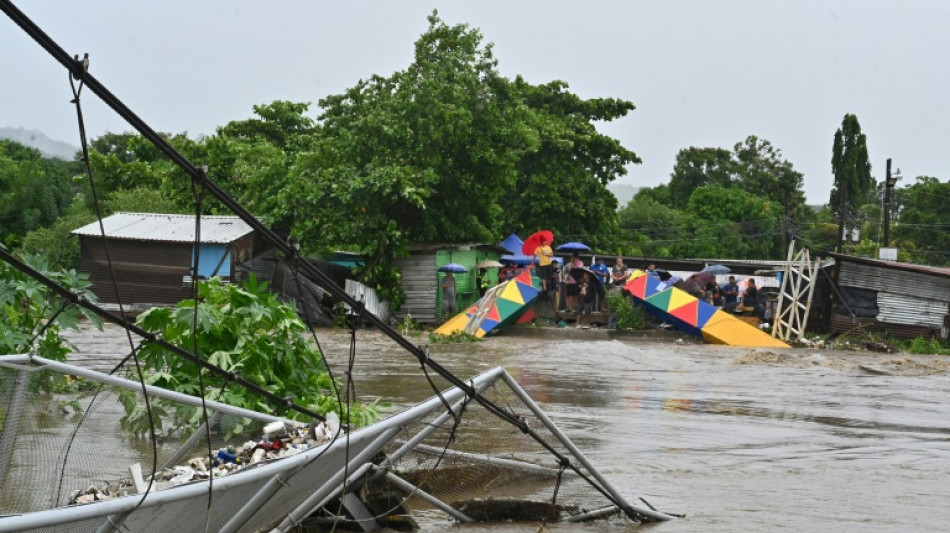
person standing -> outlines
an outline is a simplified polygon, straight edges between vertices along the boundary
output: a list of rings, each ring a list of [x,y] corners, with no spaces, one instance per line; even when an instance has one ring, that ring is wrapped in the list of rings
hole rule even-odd
[[[545,237],[541,237],[539,246],[535,249],[534,253],[538,258],[538,274],[542,283],[542,290],[546,292],[549,286],[549,282],[552,274],[552,265],[553,251],[550,246]]]
[[[727,284],[722,288],[723,302],[723,309],[728,312],[735,312],[738,302],[738,286],[736,283],[734,276],[729,276]]]
[[[442,320],[444,321],[447,316],[453,316],[456,312],[456,281],[451,271],[446,272],[440,284],[442,291]]]
[[[487,269],[483,268],[479,268],[476,280],[478,285],[478,289],[480,297],[483,297],[487,291],[492,285],[491,280],[488,275]]]
[[[602,312],[606,310],[606,289],[610,281],[609,270],[602,258],[596,260],[590,269],[598,277],[595,281],[597,292],[597,301],[595,304],[595,308]]]
[[[576,322],[578,327],[582,327],[589,328],[591,323],[591,315],[596,297],[596,286],[597,282],[591,278],[589,272],[584,272],[581,281],[578,282],[579,291],[580,307],[578,311]]]
[[[611,274],[610,274],[613,287],[620,287],[622,288],[626,281],[627,277],[627,268],[623,262],[622,257],[618,256],[614,265],[611,270]]]
[[[744,307],[753,308],[756,315],[761,317],[761,309],[759,302],[758,290],[754,279],[750,278],[746,289],[743,295],[742,303]]]

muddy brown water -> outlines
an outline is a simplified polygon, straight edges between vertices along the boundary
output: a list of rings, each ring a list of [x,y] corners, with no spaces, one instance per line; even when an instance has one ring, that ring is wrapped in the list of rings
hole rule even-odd
[[[431,346],[431,356],[460,377],[473,376],[495,366],[504,366],[631,503],[641,497],[662,511],[685,514],[683,519],[639,527],[656,533],[761,531],[828,532],[950,531],[950,358],[808,349],[759,350],[624,337],[608,338],[605,332],[538,332],[534,335],[502,335],[478,343]],[[433,395],[415,359],[377,331],[358,331],[353,375],[360,398],[383,397],[399,409]],[[456,525],[439,512],[421,516],[422,531],[537,532],[540,524]],[[322,330],[318,335],[330,362],[341,373],[349,355],[349,336],[343,332]],[[617,526],[589,525],[551,526],[550,531],[617,531]],[[89,349],[108,354],[108,343]],[[120,337],[115,353],[127,352]],[[89,333],[75,339],[82,349]],[[425,343],[424,337],[409,337],[415,343]]]

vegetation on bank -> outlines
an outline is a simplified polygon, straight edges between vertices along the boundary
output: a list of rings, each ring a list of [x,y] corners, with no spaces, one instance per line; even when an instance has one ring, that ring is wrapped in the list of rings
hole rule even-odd
[[[448,25],[433,12],[427,29],[415,43],[413,60],[402,70],[361,80],[339,94],[313,97],[316,103],[277,101],[254,106],[252,117],[224,123],[213,135],[194,140],[183,133],[163,136],[195,164],[208,166],[210,178],[280,233],[290,235],[307,255],[347,249],[369,258],[357,275],[397,309],[403,299],[400,274],[392,260],[405,255],[410,244],[497,242],[512,231],[523,235],[544,227],[565,240],[583,240],[600,253],[658,257],[729,257],[748,260],[783,257],[791,237],[817,251],[837,248],[841,227],[857,231],[858,241],[842,241],[843,251],[874,256],[881,241],[883,180],[873,176],[866,138],[855,115],[845,115],[839,129],[827,134],[834,184],[827,205],[817,210],[805,205],[802,174],[767,140],[751,135],[729,147],[688,147],[680,151],[672,165],[668,183],[643,189],[622,209],[606,187],[640,161],[634,150],[599,132],[597,125],[621,119],[636,109],[632,102],[610,97],[584,99],[570,91],[566,81],[533,84],[518,76],[501,76],[493,47],[478,30],[464,24]],[[0,142],[0,240],[18,251],[41,253],[53,268],[76,268],[79,244],[67,232],[94,219],[92,190],[80,161],[55,161],[11,141]],[[90,141],[89,161],[104,215],[118,211],[195,212],[191,180],[139,134],[108,133]],[[911,185],[892,191],[890,240],[902,259],[941,265],[950,263],[950,183],[922,175]],[[227,212],[205,193],[200,208],[209,215]]]
[[[159,334],[164,340],[191,351],[215,366],[236,374],[282,398],[288,398],[305,408],[324,414],[337,411],[343,423],[366,424],[378,419],[377,401],[367,404],[347,400],[345,384],[330,377],[319,350],[306,338],[309,331],[292,307],[282,303],[261,283],[252,277],[241,286],[222,283],[219,278],[199,282],[197,313],[194,300],[183,301],[174,308],[154,308],[138,316],[137,323],[148,331]],[[275,402],[233,384],[221,376],[205,372],[199,378],[197,366],[156,344],[146,343],[140,352],[148,383],[195,396],[201,396],[233,406],[300,419],[301,414],[286,409],[282,402]],[[190,412],[188,416],[200,416],[199,412]]]

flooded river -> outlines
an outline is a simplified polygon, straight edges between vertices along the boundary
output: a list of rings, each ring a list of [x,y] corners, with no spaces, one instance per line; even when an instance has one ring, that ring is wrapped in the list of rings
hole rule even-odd
[[[800,349],[771,352],[727,347],[591,335],[572,339],[557,331],[558,337],[502,335],[476,344],[432,346],[431,356],[460,376],[467,377],[496,366],[504,366],[632,503],[641,497],[660,510],[687,515],[685,519],[642,527],[658,533],[762,531],[950,531],[950,358]],[[358,337],[356,366],[357,392],[362,396],[383,396],[403,406],[432,395],[413,358],[375,332],[364,332]],[[321,336],[331,362],[344,364],[348,351],[347,338],[339,333]],[[496,532],[537,531],[536,524],[458,528]],[[456,529],[442,520],[424,524],[426,532]],[[597,531],[590,526],[572,526],[568,530]]]
[[[792,531],[799,532],[950,531],[950,358],[806,349],[774,352],[627,337],[611,338],[604,332],[565,330],[524,335],[506,334],[474,344],[431,346],[431,356],[463,379],[496,366],[504,366],[631,503],[641,497],[663,512],[686,514],[684,519],[640,527],[655,533]],[[360,331],[357,338],[354,374],[359,397],[382,397],[398,407],[408,406],[433,395],[414,358],[375,331]],[[421,519],[422,531],[537,532],[539,524],[455,526],[439,512]],[[349,357],[349,336],[341,332],[320,331],[320,342],[339,375]],[[618,531],[617,526],[548,526],[550,531]]]

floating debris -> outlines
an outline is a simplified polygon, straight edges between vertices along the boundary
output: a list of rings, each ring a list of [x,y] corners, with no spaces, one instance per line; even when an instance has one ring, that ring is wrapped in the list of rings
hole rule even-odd
[[[129,467],[131,476],[99,486],[94,485],[84,490],[76,490],[71,493],[68,500],[69,505],[83,504],[112,499],[133,494],[143,494],[153,480],[151,490],[161,490],[189,483],[223,477],[269,461],[290,457],[311,448],[328,442],[336,436],[340,429],[339,418],[332,412],[326,416],[327,421],[312,424],[273,422],[264,427],[261,441],[250,440],[238,446],[229,446],[219,449],[209,457],[193,457],[184,464],[158,470],[153,477],[143,477],[141,465],[137,462]]]

